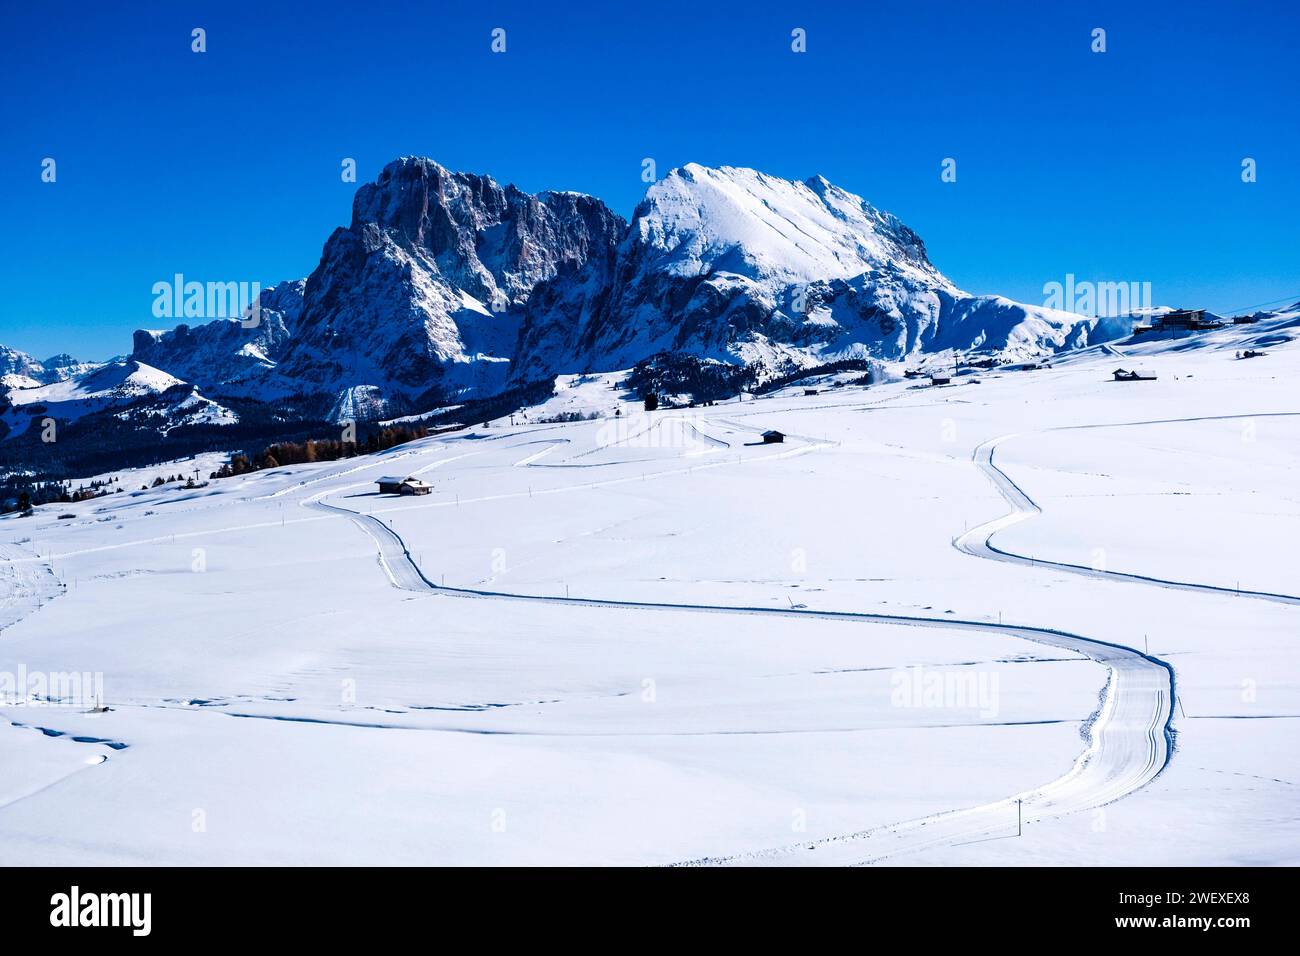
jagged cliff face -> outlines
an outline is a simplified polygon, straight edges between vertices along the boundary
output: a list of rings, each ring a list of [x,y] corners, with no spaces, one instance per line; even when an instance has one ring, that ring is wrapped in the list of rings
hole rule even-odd
[[[41,363],[25,352],[6,347],[0,347],[0,382],[3,382],[5,387],[30,387],[46,384],[41,380],[46,370]]]
[[[573,193],[548,193],[532,196],[483,176],[450,172],[430,160],[405,158],[388,165],[375,183],[361,187],[355,198],[351,226],[336,231],[326,243],[319,266],[307,280],[301,321],[276,375],[288,387],[337,393],[362,386],[374,386],[390,398],[413,398],[431,390],[470,387],[487,392],[505,383],[518,334],[518,311],[539,282],[580,271],[592,256],[606,255],[626,224],[597,199]]]
[[[213,392],[257,395],[264,387],[267,374],[277,366],[297,327],[302,310],[305,279],[281,283],[259,293],[257,313],[247,312],[243,319],[220,319],[196,326],[182,325],[167,331],[137,330],[134,334],[131,358],[146,365],[165,370],[171,374]]]
[[[527,305],[514,372],[516,378],[626,367],[656,352],[673,351],[767,367],[772,371],[852,357],[904,358],[920,352],[980,348],[1028,356],[1086,342],[1090,319],[961,292],[929,262],[923,241],[901,221],[819,177],[796,183],[746,169],[685,166],[651,185],[612,261],[589,264],[586,272],[555,280],[539,289]]]

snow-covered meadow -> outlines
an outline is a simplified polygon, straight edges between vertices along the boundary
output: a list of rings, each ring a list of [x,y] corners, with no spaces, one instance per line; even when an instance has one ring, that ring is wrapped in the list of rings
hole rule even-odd
[[[187,489],[166,487],[1,518],[0,675],[102,674],[103,704],[18,700],[0,708],[0,859],[9,864],[140,863],[666,864],[684,862],[782,863],[1211,864],[1299,862],[1300,586],[1291,549],[1300,528],[1300,352],[1285,342],[1260,359],[1234,360],[1241,330],[1204,335],[1194,350],[1172,343],[1083,351],[1049,369],[962,374],[942,388],[907,382],[788,390],[742,403],[644,413],[609,387],[613,377],[567,380],[545,409],[351,460],[279,469]],[[428,497],[378,496],[373,480],[386,474],[416,474],[434,486]],[[1136,361],[1159,375],[1155,382],[1112,382],[1111,369]],[[562,411],[599,412],[595,421],[537,423]],[[762,444],[765,429],[785,432],[782,444]]]

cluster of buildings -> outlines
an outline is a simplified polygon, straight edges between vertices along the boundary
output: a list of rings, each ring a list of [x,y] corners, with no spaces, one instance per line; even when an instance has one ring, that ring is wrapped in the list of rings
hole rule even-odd
[[[1224,327],[1228,323],[1215,316],[1208,316],[1204,309],[1177,309],[1157,316],[1153,317],[1149,325],[1136,325],[1133,329],[1133,334],[1164,332],[1170,333],[1207,331]],[[1237,316],[1230,321],[1235,325],[1253,324],[1259,319],[1254,315]]]

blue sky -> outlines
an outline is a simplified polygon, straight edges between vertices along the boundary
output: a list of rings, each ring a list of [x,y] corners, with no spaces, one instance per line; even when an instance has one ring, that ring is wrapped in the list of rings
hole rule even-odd
[[[1013,2],[593,4],[374,2],[65,3],[52,0],[0,12],[0,197],[7,223],[0,240],[0,343],[44,356],[62,350],[93,359],[129,351],[132,329],[154,326],[152,285],[178,272],[196,280],[273,282],[310,273],[331,230],[348,222],[354,186],[339,179],[341,159],[355,157],[362,182],[399,154],[421,154],[531,190],[572,189],[598,195],[627,217],[644,191],[640,162],[652,156],[661,173],[686,162],[751,166],[792,179],[819,174],[898,215],[924,238],[936,265],[964,289],[1041,303],[1044,283],[1066,279],[1151,282],[1157,303],[1227,310],[1300,295],[1297,44],[1300,18],[1293,4]],[[806,29],[808,53],[791,53],[790,30]],[[190,52],[192,28],[207,29],[207,53]],[[494,27],[506,28],[507,53],[489,50]],[[1240,181],[1244,157],[1257,160],[1258,182]],[[44,157],[57,160],[57,182],[40,182]],[[941,182],[941,162],[957,159],[957,182]],[[1089,49],[1095,27],[1107,30],[1104,55]]]

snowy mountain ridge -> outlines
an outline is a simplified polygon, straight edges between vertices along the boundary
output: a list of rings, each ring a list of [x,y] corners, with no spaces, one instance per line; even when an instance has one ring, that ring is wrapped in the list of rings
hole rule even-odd
[[[29,388],[50,384],[92,370],[98,364],[80,362],[65,352],[42,361],[37,360],[27,353],[0,345],[0,389]]]
[[[578,192],[551,190],[532,195],[483,175],[453,172],[429,159],[403,156],[355,193],[350,225],[333,231],[311,276],[262,291],[260,324],[232,319],[135,332],[131,360],[160,369],[214,397],[278,402],[306,397],[318,414],[388,416],[498,393],[511,385],[628,367],[666,351],[753,368],[760,379],[846,358],[904,360],[923,354],[978,351],[1024,360],[1076,348],[1117,332],[1085,316],[962,292],[930,262],[923,240],[900,220],[819,176],[796,182],[742,167],[684,165],[651,184],[629,224],[598,199]],[[0,356],[8,388],[45,385],[62,375],[93,372],[95,365],[50,370],[19,352]]]
[[[960,290],[929,261],[923,241],[896,217],[818,176],[799,183],[732,166],[712,169],[690,163],[651,185],[610,265],[543,283],[527,303],[513,373],[516,380],[626,367],[658,352],[684,352],[729,363],[756,366],[770,374],[850,358],[903,360],[922,353],[981,350],[1024,360],[1088,344],[1099,320],[1058,310],[1019,304],[998,296],[973,296]]]
[[[258,390],[263,373],[273,370],[290,342],[302,311],[305,280],[299,279],[262,290],[258,300],[258,312],[255,321],[250,311],[242,318],[224,318],[193,326],[183,324],[166,331],[138,330],[134,333],[131,357],[141,363],[168,370],[172,374],[208,389],[218,389],[227,394]]]
[[[131,359],[106,363],[86,372],[37,387],[14,389],[7,393],[0,414],[5,440],[15,439],[31,430],[43,428],[48,418],[58,428],[91,416],[109,413],[124,421],[130,420],[154,427],[164,433],[174,427],[185,424],[233,424],[239,417],[230,410],[201,394],[198,388],[163,371]]]

